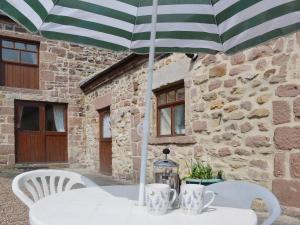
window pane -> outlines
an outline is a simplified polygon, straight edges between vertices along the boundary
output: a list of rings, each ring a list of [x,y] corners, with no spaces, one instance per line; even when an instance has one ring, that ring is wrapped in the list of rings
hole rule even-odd
[[[35,45],[27,44],[27,50],[31,51],[35,51],[36,53],[37,49],[37,46]]]
[[[158,104],[160,105],[168,103],[167,102],[167,95],[166,94],[162,94],[160,96],[159,94],[158,100]]]
[[[186,99],[185,98],[185,93],[184,88],[180,88],[182,89],[178,89],[176,93],[176,100],[178,101]]]
[[[25,44],[23,43],[16,42],[15,44],[15,48],[18,49],[25,50]]]
[[[2,51],[2,58],[3,60],[12,61],[19,62],[19,51],[15,50],[7,49],[3,48]]]
[[[3,40],[2,43],[2,47],[14,48],[14,43],[10,41]]]
[[[160,135],[171,135],[171,108],[165,108],[160,110]]]
[[[175,101],[175,91],[172,91],[168,93],[168,103],[176,102]]]
[[[20,126],[21,130],[34,131],[39,131],[39,108],[36,106],[24,106],[24,107],[20,109],[20,115],[21,121]]]
[[[185,109],[184,105],[180,105],[175,107],[175,133],[178,134],[185,134]]]
[[[65,110],[65,106],[63,105],[46,105],[46,130],[49,131],[61,132],[65,132],[65,114],[64,116]]]
[[[26,63],[33,64],[37,64],[37,55],[36,53],[28,52],[21,51],[21,62]]]
[[[111,132],[111,122],[109,113],[107,113],[103,116],[102,127],[102,137],[105,138],[110,138],[112,137]]]

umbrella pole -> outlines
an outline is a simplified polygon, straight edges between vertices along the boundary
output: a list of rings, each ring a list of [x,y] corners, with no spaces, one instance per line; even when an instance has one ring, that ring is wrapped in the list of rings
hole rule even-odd
[[[147,163],[148,147],[148,143],[150,131],[150,124],[149,126],[150,120],[151,106],[152,88],[153,74],[154,62],[155,50],[156,28],[157,18],[158,0],[153,0],[152,13],[152,18],[151,33],[149,57],[148,70],[147,84],[146,103],[146,109],[145,116],[143,124],[143,129],[142,146],[141,157],[140,176],[139,199],[139,205],[142,206],[145,204],[145,189],[146,177]]]

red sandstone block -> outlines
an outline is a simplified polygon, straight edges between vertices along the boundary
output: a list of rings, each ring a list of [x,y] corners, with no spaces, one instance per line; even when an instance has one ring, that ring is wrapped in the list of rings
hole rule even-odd
[[[296,117],[300,117],[300,98],[296,98],[294,101],[293,106],[293,110]]]
[[[274,162],[274,176],[279,177],[286,175],[285,174],[285,160],[286,158],[284,153],[277,153],[276,155],[275,153]]]
[[[300,153],[294,153],[290,155],[290,170],[291,176],[296,178],[300,178]]]
[[[277,197],[282,205],[286,206],[295,207],[300,207],[300,181],[293,180],[275,179],[272,184],[272,190],[273,192]]]
[[[220,157],[224,157],[232,155],[231,154],[231,152],[229,148],[225,147],[218,150],[218,156]]]
[[[209,91],[211,91],[219,88],[220,86],[221,88],[222,81],[218,80],[212,80],[209,84],[208,89],[209,87]]]
[[[285,150],[290,150],[294,148],[300,148],[300,128],[299,126],[297,127],[282,127],[276,128],[274,134],[274,138],[275,144],[278,149]]]
[[[133,169],[135,170],[139,170],[140,169],[140,165],[141,161],[140,157],[136,157],[134,158],[133,159]]]
[[[82,118],[69,118],[69,122],[68,123],[69,127],[76,126],[81,126],[83,121]]]
[[[192,126],[194,131],[196,132],[200,132],[208,130],[207,129],[207,122],[205,121],[195,121]]]
[[[270,139],[269,137],[257,135],[258,136],[251,136],[246,138],[245,142],[246,146],[251,147],[257,147],[255,148],[264,147],[268,147],[272,144],[270,144]]]
[[[291,111],[289,103],[286,101],[273,101],[272,106],[273,104],[273,123],[276,125],[290,122],[291,120]]]
[[[294,84],[288,84],[286,85],[281,85],[277,88],[276,93],[277,96],[282,97],[295,97],[299,95],[300,93],[300,85]]]
[[[0,155],[3,155],[14,154],[14,145],[0,145]]]
[[[268,163],[266,161],[260,160],[251,160],[250,163],[251,166],[257,167],[262,169],[266,169],[268,167]]]
[[[224,83],[224,87],[229,88],[230,87],[234,87],[235,86],[237,82],[236,83],[236,79],[228,79],[230,80],[225,80]]]
[[[14,125],[12,124],[2,124],[1,127],[1,133],[4,134],[9,134],[14,133]]]
[[[0,115],[13,115],[14,113],[14,109],[11,107],[0,107]]]

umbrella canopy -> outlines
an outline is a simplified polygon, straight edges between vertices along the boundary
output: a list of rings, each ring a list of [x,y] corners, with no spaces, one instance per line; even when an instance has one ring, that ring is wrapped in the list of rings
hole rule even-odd
[[[253,46],[276,37],[284,35],[300,29],[300,0],[295,0],[0,0],[0,10],[22,25],[30,32],[38,32],[43,36],[50,39],[61,40],[100,47],[118,51],[129,49],[137,53],[149,53],[148,80],[146,98],[146,110],[143,129],[143,136],[141,164],[139,204],[144,204],[144,189],[146,177],[147,148],[149,135],[149,122],[151,107],[152,81],[154,58],[154,52],[177,52],[194,53],[199,52],[216,53],[220,51],[227,53],[234,53]]]
[[[300,0],[159,0],[155,45],[157,52],[203,52],[214,53],[221,51],[228,53],[233,53],[273,38],[300,29]],[[40,32],[45,38],[62,40],[105,48],[118,51],[127,49],[131,49],[137,53],[145,53],[149,52],[152,8],[152,0],[18,0],[1,0],[0,9],[32,32]]]

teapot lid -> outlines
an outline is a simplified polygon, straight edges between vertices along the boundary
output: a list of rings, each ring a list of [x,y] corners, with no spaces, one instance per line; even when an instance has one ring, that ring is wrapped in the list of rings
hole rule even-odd
[[[179,164],[171,160],[170,160],[167,158],[169,153],[170,153],[170,150],[167,148],[163,150],[163,154],[165,154],[165,159],[158,160],[153,163],[154,167],[165,168],[178,168],[179,166]]]

